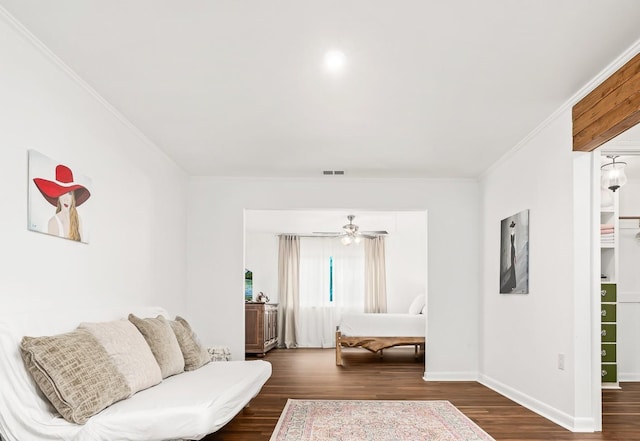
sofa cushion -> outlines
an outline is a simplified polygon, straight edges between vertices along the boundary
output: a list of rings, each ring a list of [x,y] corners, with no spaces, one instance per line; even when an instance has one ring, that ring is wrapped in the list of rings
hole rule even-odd
[[[175,334],[181,350],[185,363],[184,370],[187,371],[198,369],[212,360],[206,348],[203,348],[189,323],[183,318],[179,316],[176,316],[175,320],[169,322]]]
[[[69,437],[63,439],[77,441],[111,441],[190,440],[219,439],[225,436],[205,436],[218,430],[226,424],[256,396],[271,374],[271,363],[262,360],[210,363],[199,369],[168,377],[158,385],[140,392],[128,399],[120,401],[94,417],[83,427],[87,429],[74,438]],[[43,437],[42,440],[52,441],[53,437]],[[238,439],[253,439],[249,435]],[[25,439],[35,441],[35,437]]]
[[[133,314],[129,314],[128,318],[138,329],[145,339],[153,354],[161,370],[162,378],[166,378],[184,371],[185,362],[179,345],[175,335],[169,323],[163,316],[159,315],[155,318],[139,318]]]
[[[124,377],[118,370],[106,351],[87,330],[77,329],[71,332],[52,336],[34,337],[23,336],[20,347],[23,361],[38,386],[60,414],[68,421],[83,425],[89,418],[112,404],[129,396],[131,391]]]
[[[145,339],[133,323],[125,319],[106,322],[88,323],[80,323],[79,328],[88,330],[105,349],[126,381],[131,390],[131,394],[155,385],[162,381],[162,374],[159,366]]]

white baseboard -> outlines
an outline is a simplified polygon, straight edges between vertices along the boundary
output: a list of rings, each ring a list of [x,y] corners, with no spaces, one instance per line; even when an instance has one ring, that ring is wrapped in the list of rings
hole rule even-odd
[[[569,415],[538,400],[484,375],[480,375],[479,382],[484,385],[517,403],[553,422],[573,432],[593,432],[595,427],[593,418],[576,418]]]
[[[423,377],[423,381],[478,381],[479,377],[477,372],[426,372],[425,370]]]
[[[621,382],[640,382],[640,373],[619,373],[618,376],[618,381]]]

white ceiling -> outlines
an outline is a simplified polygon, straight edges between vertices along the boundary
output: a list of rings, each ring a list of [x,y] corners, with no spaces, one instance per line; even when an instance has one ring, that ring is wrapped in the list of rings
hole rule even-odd
[[[628,179],[640,179],[640,125],[636,125],[605,144],[599,149],[602,156],[602,165],[612,161],[605,157],[609,154],[619,155],[619,158],[615,160],[626,162],[625,173]]]
[[[321,1],[269,0],[0,0],[0,4],[190,175],[245,176],[321,176],[322,169],[345,170],[347,177],[477,177],[640,38],[640,1],[634,0],[325,0]],[[346,53],[347,67],[341,76],[330,75],[321,68],[324,51],[337,47]]]

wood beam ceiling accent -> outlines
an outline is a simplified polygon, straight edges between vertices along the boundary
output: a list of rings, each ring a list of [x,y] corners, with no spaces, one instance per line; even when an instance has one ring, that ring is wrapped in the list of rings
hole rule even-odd
[[[573,151],[591,151],[640,122],[640,52],[586,96],[572,108],[573,131]]]

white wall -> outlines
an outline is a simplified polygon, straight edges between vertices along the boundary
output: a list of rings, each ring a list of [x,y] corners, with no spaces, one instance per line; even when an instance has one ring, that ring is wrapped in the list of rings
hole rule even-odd
[[[640,381],[640,241],[635,237],[640,231],[637,220],[620,220],[619,245],[618,313],[617,317],[618,341],[617,348],[619,381]],[[619,216],[640,216],[640,179],[629,179],[628,183],[618,190],[619,194]]]
[[[426,294],[427,266],[427,247],[425,246],[428,242],[426,225],[428,214],[423,212],[405,212],[397,214],[397,228],[394,234],[388,236],[385,242],[387,286],[387,308],[389,313],[404,313],[408,312],[409,307],[418,294]]]
[[[278,303],[278,254],[279,252],[278,239],[275,233],[271,232],[253,232],[247,231],[245,238],[245,266],[253,272],[253,288],[254,300],[261,291],[270,298],[270,302]],[[254,210],[249,213],[256,213]]]
[[[428,295],[427,376],[433,378],[475,378],[477,374],[477,315],[479,288],[479,227],[477,221],[479,210],[478,185],[475,181],[420,180],[323,180],[319,179],[299,180],[222,179],[195,177],[189,183],[189,226],[188,230],[189,264],[188,311],[202,322],[207,321],[207,332],[229,345],[235,359],[244,357],[243,325],[244,319],[242,293],[243,285],[243,209],[315,209],[358,208],[374,210],[428,210]],[[361,207],[352,207],[355,199]]]
[[[179,313],[185,311],[186,265],[186,177],[173,163],[121,121],[23,34],[16,31],[10,21],[0,13],[0,170],[5,188],[0,219],[0,289],[3,311],[110,305],[157,304]],[[90,244],[83,244],[27,230],[27,151],[31,148],[68,165],[75,171],[92,178],[91,198],[80,209],[90,209]]]
[[[426,293],[427,267],[426,245],[427,241],[427,215],[425,211],[395,211],[391,217],[394,222],[393,229],[385,239],[388,313],[407,312],[410,305],[417,295]],[[248,229],[246,233],[245,263],[253,272],[255,296],[261,291],[268,295],[271,302],[278,302],[278,241],[276,235],[285,231],[256,232]],[[264,211],[256,210],[249,210],[245,213],[249,221],[249,216],[257,218],[251,221],[251,225],[260,224]],[[392,229],[381,223],[369,220],[380,229]],[[314,229],[312,225],[299,227],[308,233]],[[292,217],[291,211],[282,211],[283,218]],[[273,212],[269,211],[269,217],[273,217]]]
[[[590,349],[589,289],[579,293],[574,293],[574,244],[582,240],[574,240],[575,222],[589,225],[589,211],[585,211],[584,219],[574,219],[574,177],[572,172],[577,154],[572,152],[571,113],[566,109],[487,173],[482,182],[483,205],[482,302],[481,312],[482,320],[481,364],[482,382],[559,423],[567,427],[578,428],[583,420],[590,417]],[[529,294],[499,294],[500,220],[525,209],[530,209]],[[576,406],[576,393],[586,394],[583,405]],[[565,370],[558,369],[558,354],[564,354]],[[578,184],[588,192],[589,179],[587,167],[586,181]],[[589,228],[579,228],[586,236],[589,242]]]

